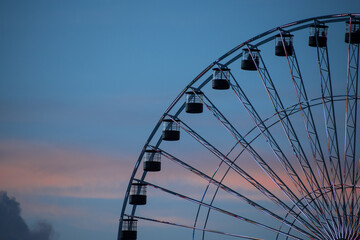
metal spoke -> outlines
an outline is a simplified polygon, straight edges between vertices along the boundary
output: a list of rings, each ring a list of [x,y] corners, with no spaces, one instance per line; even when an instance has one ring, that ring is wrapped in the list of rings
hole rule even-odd
[[[217,149],[210,143],[201,136],[182,121],[178,119],[176,119],[169,115],[168,117],[174,121],[174,123],[179,124],[181,128],[189,134],[202,145],[222,161],[232,168],[238,174],[251,184],[262,193],[277,205],[287,211],[291,211],[293,215],[297,214],[291,210],[289,206],[272,193],[260,183],[244,170],[242,168],[235,164],[221,152]],[[311,221],[310,223],[301,217],[300,216],[299,221],[308,228],[312,228],[312,231],[321,234],[323,234],[315,224]]]
[[[231,134],[240,144],[250,154],[254,160],[272,180],[293,203],[298,202],[298,198],[283,181],[255,150],[255,149],[251,147],[245,139],[236,129],[225,117],[219,110],[210,100],[204,93],[203,95],[203,102],[206,106],[221,123]],[[315,217],[311,212],[306,209],[307,213],[305,216],[311,218],[313,222],[317,222],[321,224]],[[197,93],[194,91],[195,95]],[[319,227],[316,228],[319,230]]]
[[[324,28],[328,26],[320,25],[320,22],[315,22],[315,30],[317,57],[319,68],[320,77],[321,83],[321,93],[323,101],[324,116],[325,126],[326,126],[327,142],[329,156],[329,160],[331,167],[330,172],[326,176],[332,175],[332,176],[328,184],[333,186],[338,183],[343,187],[343,179],[341,173],[341,164],[340,159],[338,139],[336,123],[334,102],[330,70],[327,44],[322,45],[324,46],[319,46],[319,26]],[[341,194],[343,197],[339,196],[336,191],[332,191],[335,193],[332,195],[334,202],[337,218],[338,232],[340,232],[340,227],[342,228],[343,225],[340,211],[337,201],[340,205],[342,199],[344,203],[344,195],[345,194]]]
[[[142,181],[138,179],[134,179],[134,180],[145,184],[154,188],[159,189],[165,192],[178,197],[205,207],[235,218],[266,229],[284,235],[288,236],[294,239],[302,239],[287,233],[280,231],[280,232],[276,229],[267,225],[250,219],[239,215],[228,211],[221,208],[216,207],[212,205],[207,204],[202,201],[197,200],[188,196],[178,193],[160,186],[144,181]]]
[[[259,204],[253,201],[244,195],[232,189],[218,181],[207,175],[201,171],[184,162],[163,150],[164,149],[158,149],[161,153],[164,156],[170,160],[180,165],[195,174],[199,176],[213,184],[220,187],[220,188],[234,196],[240,199],[251,206],[267,214],[272,217],[278,221],[283,222],[284,220],[284,219],[275,213]],[[290,223],[286,220],[285,220],[285,224],[290,225],[288,226],[292,228],[293,228],[300,233],[312,238],[316,238],[310,230],[310,233],[306,232],[302,229],[293,224],[288,224]],[[293,212],[295,211],[290,211]]]
[[[296,172],[293,167],[288,160],[273,137],[268,128],[260,117],[239,85],[233,75],[231,75],[232,79],[235,83],[231,85],[236,95],[250,115],[255,124],[263,135],[266,140],[269,144],[278,160],[281,162],[285,170],[290,178],[294,183],[297,188],[304,198],[304,192],[306,192],[305,194],[310,196],[306,188],[301,179]],[[309,104],[306,104],[305,108],[309,107]],[[301,110],[301,103],[300,108]]]
[[[292,54],[287,54],[285,43],[282,32],[280,30],[280,35],[288,64],[293,84],[295,88],[296,94],[303,118],[311,149],[315,162],[319,171],[318,172],[319,177],[321,186],[331,185],[331,182],[328,170],[322,150],[320,143],[313,116],[310,105],[305,108],[302,108],[300,103],[304,102],[308,105],[308,99],[298,62],[295,50],[292,46]],[[328,215],[332,216],[332,220],[330,224],[327,220],[327,224],[331,229],[333,234],[335,234],[339,231],[336,230],[338,227],[336,222],[334,218],[331,213],[336,204],[336,199],[334,195],[332,199],[327,199],[325,194],[324,203],[326,204],[321,207]]]
[[[312,190],[313,191],[320,188],[320,186],[317,180],[310,164],[307,158],[292,124],[289,118],[284,111],[284,107],[282,102],[268,71],[262,58],[260,52],[258,54],[261,64],[257,64],[250,50],[249,52],[257,68],[257,70],[266,89],[270,99],[276,111],[284,130],[286,136],[298,160]],[[314,201],[315,206],[318,210],[318,216],[322,216],[325,221],[326,219],[323,213],[323,209],[321,201]],[[302,194],[309,197],[308,202],[312,202],[312,195]],[[330,234],[327,230],[324,234]],[[325,198],[323,195],[322,197],[324,200]]]
[[[354,198],[356,198],[355,186],[358,178],[359,172],[357,169],[356,161],[355,157],[356,153],[356,135],[357,113],[357,99],[352,100],[347,97],[352,96],[357,96],[358,92],[358,77],[359,55],[359,44],[352,43],[351,38],[351,30],[352,18],[350,18],[349,23],[349,32],[348,55],[347,77],[346,104],[345,127],[344,171],[344,182],[345,184],[349,183],[354,187],[347,197],[346,206],[345,210],[349,218],[345,218],[345,223],[347,226],[347,230],[350,231],[349,227],[353,224],[354,208]],[[347,211],[349,207],[349,212]]]
[[[201,206],[203,205],[199,205],[194,222],[194,227],[196,227],[197,222],[200,212]],[[211,182],[209,182],[206,187],[204,193],[202,197],[201,202],[203,202],[209,188],[211,184]],[[226,155],[228,157],[238,145],[240,143],[236,142],[234,145]],[[220,162],[213,175],[212,178],[214,178],[221,166],[222,166],[223,162]],[[208,214],[206,220],[205,219],[204,229],[206,229],[206,223],[211,209],[209,207],[208,212]],[[234,163],[243,152],[243,149],[237,156],[234,160]],[[217,187],[215,192],[213,198],[214,199],[216,195],[219,188],[220,187]],[[230,169],[230,167],[229,167],[222,179],[226,176],[227,173]],[[195,233],[195,229],[193,232],[193,238],[194,240]],[[205,230],[203,233],[203,237],[204,239]],[[211,201],[210,205],[212,205],[213,201]],[[222,180],[220,181],[222,184]]]
[[[123,214],[126,216],[132,218],[138,219],[155,222],[164,224],[176,226],[185,228],[199,230],[214,233],[224,235],[233,236],[231,237],[236,237],[244,239],[257,240],[262,240],[264,239],[250,237],[248,236],[241,235],[228,233],[220,231],[208,229],[204,229],[198,228],[191,226],[186,225],[172,222],[161,220],[150,218],[143,217],[134,215]]]

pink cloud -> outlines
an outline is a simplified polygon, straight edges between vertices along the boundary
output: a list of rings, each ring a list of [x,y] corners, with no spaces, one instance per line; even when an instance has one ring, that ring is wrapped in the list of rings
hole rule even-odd
[[[124,195],[131,173],[137,157],[124,154],[120,157],[57,147],[48,144],[19,141],[1,141],[0,146],[0,188],[8,191],[42,195],[77,197],[84,198],[121,199]],[[166,167],[161,173],[149,173],[146,180],[186,195],[200,199],[207,184],[205,180],[175,164],[164,158],[163,162]],[[268,199],[251,185],[243,180],[237,173],[231,172],[226,178],[224,183],[231,188],[256,200]],[[272,181],[258,168],[249,168],[248,172],[258,180],[273,193],[286,200],[286,198]],[[235,197],[227,193],[222,192],[217,199],[237,201]],[[211,166],[204,164],[203,171],[211,176],[215,165]],[[156,190],[149,190],[149,195],[156,198]],[[142,173],[140,165],[138,175]],[[201,155],[196,160],[201,162]]]
[[[68,149],[58,148],[51,145],[18,141],[10,141],[6,142],[2,141],[0,145],[1,158],[0,163],[0,188],[10,191],[28,192],[34,194],[41,194],[56,195],[78,197],[103,198],[121,198],[124,190],[130,175],[129,168],[124,164],[124,160],[121,161],[113,156],[101,155],[84,151],[84,152]]]
[[[121,200],[124,196],[130,175],[138,156],[132,156],[125,154],[115,156],[54,146],[49,144],[20,141],[0,141],[0,189],[16,192],[29,196],[40,196],[48,195],[56,197],[95,198],[106,199],[119,199],[119,208],[111,212],[102,212],[79,205],[75,207],[58,204],[54,202],[38,202],[35,197],[30,201],[23,198],[22,204],[27,216],[40,216],[62,222],[66,222],[77,227],[85,229],[92,229],[96,224],[99,228],[111,226],[115,232],[120,210]],[[194,198],[200,200],[207,182],[198,176],[163,158],[163,171],[159,173],[149,173],[146,180]],[[177,216],[174,220],[172,215],[167,212],[159,212],[159,208],[163,208],[162,204],[169,199],[170,205],[184,200],[179,198],[174,202],[171,197],[161,194],[156,189],[148,188],[149,204],[157,208],[151,209],[159,215],[158,219],[184,223],[188,222],[188,216]],[[226,178],[224,183],[231,188],[243,194],[256,201],[268,199],[256,189],[244,181],[237,173],[231,172]],[[258,167],[248,167],[249,174],[260,181],[271,191],[277,195],[282,194],[278,188]],[[225,204],[229,202],[235,203],[241,201],[235,197],[221,190],[215,201],[215,205],[220,202]],[[215,165],[203,164],[202,170],[212,176]],[[196,165],[200,166],[208,160],[195,155]],[[152,212],[143,207],[144,216],[152,216]],[[144,226],[153,226],[155,223],[145,222]],[[142,174],[142,164],[139,168],[138,176]],[[211,194],[205,199],[209,201]]]

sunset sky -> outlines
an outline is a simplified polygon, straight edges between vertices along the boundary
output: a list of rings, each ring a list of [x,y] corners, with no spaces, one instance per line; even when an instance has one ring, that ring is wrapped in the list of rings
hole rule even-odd
[[[128,180],[146,139],[164,111],[184,87],[209,64],[236,45],[256,35],[282,24],[311,17],[337,13],[360,12],[360,2],[353,0],[304,1],[264,0],[226,0],[222,1],[206,0],[191,1],[159,0],[150,1],[144,0],[108,0],[20,1],[2,0],[0,7],[0,191],[5,191],[20,203],[23,217],[30,227],[43,220],[51,224],[59,240],[94,239],[112,240],[117,238],[118,221]],[[177,176],[175,172],[168,174],[166,180],[176,182]]]

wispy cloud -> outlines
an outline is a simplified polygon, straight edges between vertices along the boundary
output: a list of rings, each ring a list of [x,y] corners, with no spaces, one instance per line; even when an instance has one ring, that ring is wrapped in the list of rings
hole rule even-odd
[[[125,191],[134,165],[137,157],[124,154],[120,157],[109,155],[58,147],[48,144],[44,144],[21,141],[0,141],[0,188],[6,189],[19,192],[30,192],[34,194],[75,197],[121,199]],[[181,189],[184,193],[191,192],[196,195],[202,195],[201,190],[207,185],[207,182],[198,176],[188,171],[184,170],[179,166],[169,165],[165,172],[151,174],[146,178],[157,184],[166,187],[172,187]],[[259,199],[258,191],[232,170],[225,179],[224,183],[231,188],[240,192],[251,193]],[[259,169],[250,169],[249,174],[259,181],[268,189],[276,194],[280,193],[279,188]],[[207,172],[212,172],[205,163],[203,169]],[[200,193],[196,194],[196,191],[200,191]]]
[[[87,151],[75,150],[71,148],[58,147],[48,144],[23,141],[0,141],[0,189],[5,189],[13,194],[18,193],[28,216],[40,216],[45,217],[53,221],[66,222],[78,228],[85,229],[93,229],[94,225],[115,231],[120,211],[121,201],[124,195],[133,167],[138,156],[133,156],[124,153],[120,157]],[[146,180],[194,198],[200,200],[207,182],[196,175],[163,159],[164,171],[157,173],[149,173]],[[171,206],[178,203],[183,204],[184,200],[180,198],[174,203],[174,197],[167,196],[155,189],[148,189],[149,204],[159,209],[153,209],[158,215],[161,207],[166,210],[160,219],[172,220],[165,205]],[[231,173],[226,178],[224,183],[228,186],[254,200],[265,200],[266,198],[249,184],[243,184],[244,180],[237,173]],[[221,190],[217,200],[227,203],[236,203],[241,200]],[[266,180],[263,173],[253,168],[250,173],[256,178]],[[267,183],[267,187],[274,193],[279,193],[278,187],[271,183]],[[97,200],[101,200],[101,214],[92,204],[99,204]],[[214,171],[205,163],[203,170],[208,173]],[[81,204],[82,200],[93,203],[85,206]],[[66,199],[78,199],[69,205]],[[27,196],[32,196],[30,200],[25,201]],[[110,204],[112,209],[105,208]],[[92,220],[96,215],[96,223]],[[46,197],[54,200],[47,201]],[[210,193],[214,191],[213,185]],[[84,217],[89,220],[83,221]],[[139,170],[139,175],[143,171]]]
[[[120,198],[127,180],[130,177],[129,168],[123,164],[130,161],[124,161],[113,156],[102,155],[89,152],[83,152],[70,149],[58,148],[51,145],[18,141],[2,141],[0,144],[0,188],[22,192],[28,192],[41,194],[93,198]]]

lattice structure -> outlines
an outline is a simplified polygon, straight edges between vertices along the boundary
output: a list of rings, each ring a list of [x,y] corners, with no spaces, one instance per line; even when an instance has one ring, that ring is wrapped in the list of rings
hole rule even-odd
[[[213,62],[185,87],[165,111],[146,142],[131,174],[120,217],[118,240],[130,240],[152,238],[225,239],[236,237],[242,239],[279,239],[360,240],[360,199],[359,192],[360,166],[359,132],[357,110],[360,31],[360,14],[340,14],[311,18],[283,25],[256,36],[240,44]],[[336,38],[332,39],[329,34],[345,36],[345,41],[339,42]],[[303,39],[304,33],[308,38],[308,44],[299,43],[296,39]],[[153,231],[151,236],[142,234],[142,230]],[[268,53],[275,42],[275,52]],[[184,229],[179,236],[179,229]]]

